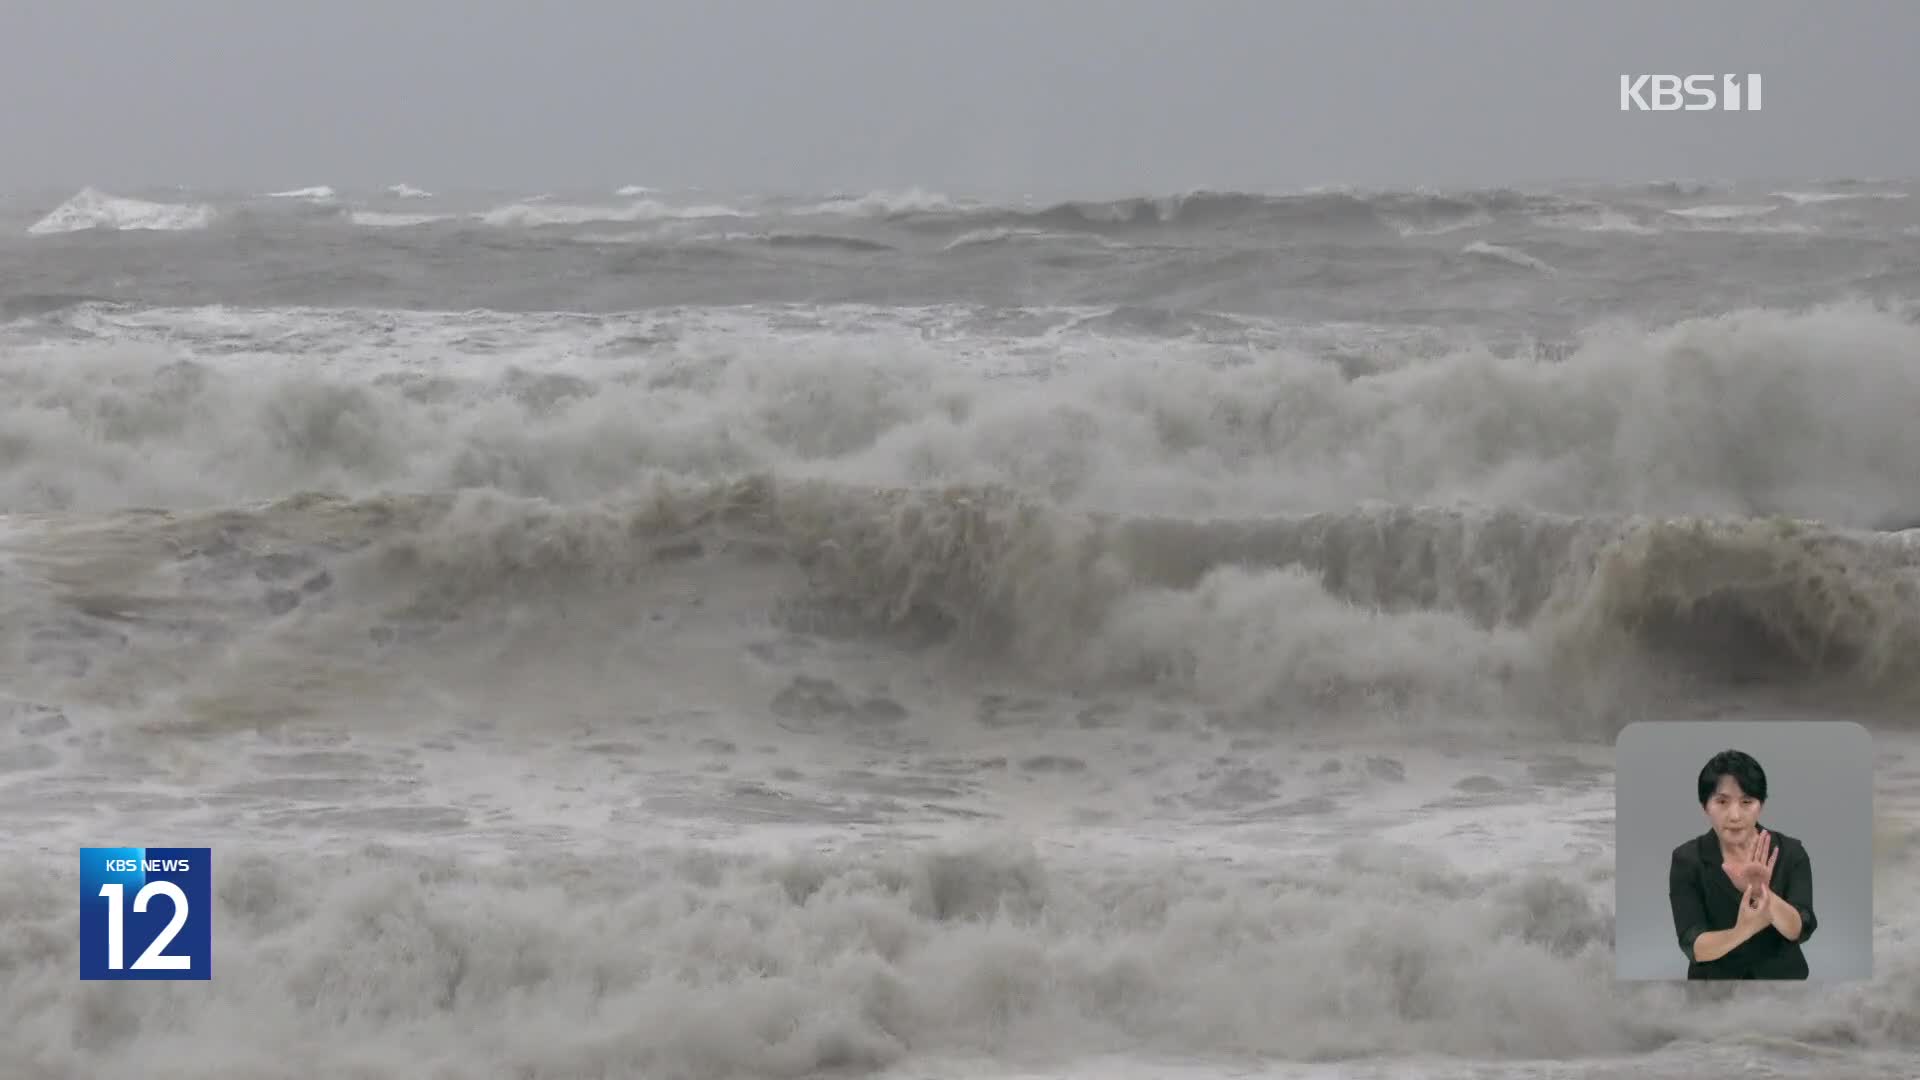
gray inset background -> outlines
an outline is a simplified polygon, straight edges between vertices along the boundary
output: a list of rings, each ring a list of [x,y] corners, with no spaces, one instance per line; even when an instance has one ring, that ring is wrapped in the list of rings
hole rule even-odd
[[[1616,977],[1623,979],[1685,979],[1687,962],[1676,940],[1666,886],[1672,848],[1706,831],[1709,825],[1697,797],[1697,773],[1715,753],[1727,749],[1742,750],[1757,759],[1767,774],[1769,791],[1760,822],[1803,841],[1812,863],[1817,930],[1804,946],[1812,980],[1867,979],[1872,969],[1873,758],[1871,736],[1861,725],[1836,721],[1717,721],[1638,722],[1623,729],[1616,743]]]

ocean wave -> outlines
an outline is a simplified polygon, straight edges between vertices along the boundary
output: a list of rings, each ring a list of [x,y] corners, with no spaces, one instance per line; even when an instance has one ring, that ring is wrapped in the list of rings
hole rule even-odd
[[[1767,196],[1780,202],[1720,202],[1673,207],[1672,201],[1728,192],[1701,185],[1655,185],[1642,191],[1613,189],[1584,191],[1527,191],[1505,188],[1447,190],[1330,188],[1288,193],[1212,190],[1106,199],[1045,202],[967,199],[921,190],[874,192],[864,196],[844,196],[806,207],[798,212],[868,217],[911,229],[980,235],[1031,232],[1062,234],[1238,227],[1342,232],[1377,230],[1413,239],[1512,222],[1604,232],[1657,233],[1673,218],[1695,225],[1738,221],[1846,200],[1905,198],[1907,191],[1777,192]]]
[[[270,193],[263,197],[269,198],[297,200],[319,203],[330,203],[338,200],[338,194],[332,186],[320,185]]]
[[[1775,191],[1773,195],[1799,205],[1812,205],[1868,199],[1873,200],[1896,200],[1908,198],[1910,193],[1902,191],[1864,191],[1847,190],[1843,191]]]
[[[838,194],[821,201],[796,207],[792,212],[798,215],[822,215],[884,217],[913,214],[938,214],[952,212],[965,212],[982,204],[974,200],[962,199],[920,188],[901,190],[879,190],[860,195]]]
[[[1451,233],[1483,228],[1494,223],[1496,219],[1492,214],[1480,210],[1462,217],[1447,217],[1435,222],[1427,222],[1417,218],[1402,220],[1388,214],[1385,221],[1405,238],[1414,238],[1446,235]]]
[[[1058,232],[1107,232],[1150,229],[1210,229],[1230,226],[1333,230],[1372,229],[1406,237],[1434,235],[1485,225],[1502,217],[1533,217],[1564,212],[1583,203],[1564,196],[1492,189],[1453,192],[1333,190],[1288,194],[1204,190],[1169,195],[1100,200],[1072,200],[1040,205],[971,202],[930,197],[923,200],[875,199],[847,205],[904,227],[969,231],[1033,229]]]
[[[1028,312],[1026,336],[1009,336],[1010,313],[946,309],[886,311],[864,307],[660,312],[618,317],[65,308],[45,318],[95,341],[60,340],[0,355],[0,427],[16,450],[0,467],[0,507],[22,509],[215,504],[300,490],[442,490],[473,485],[567,501],[619,493],[655,470],[697,479],[768,470],[873,486],[1004,485],[1072,507],[1180,515],[1317,512],[1371,500],[1410,505],[1510,505],[1568,514],[1808,518],[1868,530],[1920,515],[1920,483],[1902,463],[1920,459],[1920,326],[1891,310],[1845,304],[1803,312],[1745,311],[1663,327],[1598,329],[1546,359],[1470,348],[1394,353],[1390,338],[1372,344],[1364,367],[1277,324],[1154,316],[1152,309]],[[397,345],[440,359],[395,364]]]
[[[1537,223],[1545,228],[1574,230],[1593,233],[1614,233],[1636,235],[1656,235],[1664,231],[1661,227],[1648,221],[1648,214],[1621,208],[1597,207],[1579,207],[1542,215]]]
[[[1170,227],[1214,227],[1237,223],[1341,228],[1359,225],[1388,228],[1409,236],[1436,234],[1484,224],[1498,215],[1546,213],[1569,202],[1561,196],[1497,189],[1460,191],[1327,189],[1287,194],[1206,190],[1106,199],[1079,199],[1049,202],[964,198],[918,188],[843,195],[795,207],[791,214],[867,217],[913,228],[1013,235],[1030,230],[1060,233]]]
[[[1065,370],[991,377],[952,362],[954,327],[855,309],[761,312],[759,322],[591,317],[384,319],[373,350],[355,358],[342,344],[365,338],[367,313],[120,312],[99,328],[122,343],[101,348],[60,341],[7,351],[1,364],[0,507],[48,534],[39,546],[84,551],[86,523],[127,504],[175,508],[179,524],[144,513],[107,526],[120,545],[159,552],[221,548],[178,532],[212,528],[246,548],[278,535],[329,573],[361,642],[388,601],[447,611],[545,591],[594,607],[650,573],[674,573],[696,593],[773,564],[783,585],[748,602],[764,613],[797,596],[830,625],[846,618],[887,638],[996,644],[1004,670],[1067,679],[1076,692],[1112,685],[1178,693],[1237,717],[1323,717],[1428,709],[1455,715],[1555,715],[1603,725],[1625,715],[1620,688],[1821,686],[1868,701],[1902,700],[1914,687],[1899,659],[1919,647],[1909,531],[1920,496],[1902,462],[1917,459],[1920,328],[1889,312],[1845,306],[1807,313],[1752,312],[1649,332],[1617,330],[1553,360],[1472,352],[1405,358],[1362,374],[1292,351],[1251,361],[1244,350],[1148,336],[1090,313],[1052,324],[1031,345]],[[217,590],[193,594],[236,627],[266,610]],[[46,626],[59,606],[22,584],[15,627]],[[660,569],[659,548],[717,553],[712,570]],[[157,340],[199,342],[190,360],[127,343],[150,320]],[[417,333],[446,364],[394,366],[393,349]],[[244,508],[294,491],[334,492],[262,512]],[[1567,704],[1593,688],[1593,710]]]
[[[1510,246],[1493,244],[1484,242],[1473,242],[1462,249],[1462,253],[1522,268],[1549,274],[1556,273],[1554,268],[1540,259]]]
[[[1697,221],[1721,221],[1759,217],[1776,213],[1779,209],[1777,205],[1759,204],[1705,204],[1696,206],[1671,209],[1665,211],[1671,215]]]
[[[637,199],[626,204],[614,206],[572,205],[541,201],[528,201],[504,205],[475,215],[475,219],[489,226],[530,228],[647,221],[751,217],[750,213],[725,205],[676,205],[652,199]]]
[[[442,214],[404,213],[388,211],[354,210],[349,213],[349,221],[356,226],[370,228],[412,228],[454,220],[454,215]]]
[[[724,550],[731,529],[747,551],[786,550],[804,570],[820,605],[919,637],[931,633],[995,651],[1029,673],[1080,671],[1088,689],[1137,676],[1187,692],[1243,717],[1372,708],[1397,696],[1431,705],[1482,706],[1531,676],[1558,684],[1571,670],[1615,658],[1615,644],[1679,658],[1688,675],[1720,682],[1808,678],[1896,698],[1920,691],[1920,678],[1904,660],[1920,648],[1920,546],[1905,539],[1833,532],[1811,524],[1697,520],[1614,521],[1391,508],[1288,519],[1192,522],[1080,517],[991,489],[871,491],[758,480],[649,501],[634,511],[587,510],[579,518],[466,503],[387,554],[424,593],[586,575],[599,588],[666,544]]]
[[[942,250],[951,252],[975,249],[1004,247],[1019,244],[1094,243],[1110,249],[1119,249],[1128,246],[1108,238],[1068,232],[1059,232],[1033,227],[999,226],[971,230],[961,234],[945,244]]]
[[[715,243],[738,243],[755,244],[777,249],[831,251],[858,254],[868,254],[898,250],[895,246],[878,240],[832,233],[786,232],[727,232],[723,233],[698,233],[687,236],[683,242],[690,244]],[[658,236],[646,236],[646,240],[658,240]]]
[[[865,489],[763,476],[723,484],[657,488],[649,497],[568,507],[481,493],[351,500],[309,495],[258,508],[196,513],[16,517],[9,547],[18,574],[7,622],[50,663],[77,664],[98,679],[113,667],[96,642],[156,625],[170,642],[199,640],[187,628],[201,621],[220,639],[293,616],[309,621],[303,661],[382,638],[436,638],[458,625],[468,637],[513,611],[521,635],[535,618],[609,628],[595,650],[619,651],[632,629],[614,630],[661,593],[709,596],[719,618],[915,649],[939,642],[1024,684],[1067,695],[1171,694],[1236,727],[1287,729],[1383,722],[1562,735],[1607,730],[1692,693],[1817,691],[1824,702],[1908,714],[1920,682],[1907,660],[1920,645],[1920,544],[1908,535],[1843,533],[1806,524],[1699,520],[1615,520],[1395,508],[1290,518],[1190,521],[1077,514],[998,489]],[[176,583],[146,594],[135,582]],[[22,686],[47,674],[19,670]]]
[[[1647,193],[1667,198],[1696,198],[1726,191],[1728,186],[1725,182],[1688,179],[1672,179],[1663,181],[1657,181],[1644,185],[1644,189]]]
[[[498,228],[561,229],[613,223],[754,219],[783,220],[800,234],[816,231],[807,221],[857,218],[861,229],[933,234],[963,248],[990,237],[999,243],[1026,236],[1123,238],[1145,233],[1184,243],[1235,232],[1347,237],[1397,238],[1410,243],[1467,230],[1554,228],[1596,233],[1655,234],[1717,228],[1758,231],[1763,219],[1773,232],[1806,234],[1868,226],[1863,217],[1897,212],[1862,208],[1867,201],[1891,205],[1911,193],[1903,190],[1708,190],[1641,188],[1526,190],[1508,188],[1418,189],[1328,188],[1287,193],[1223,190],[1057,200],[964,197],[915,188],[809,198],[783,197],[732,203],[695,199],[685,192],[670,196],[637,184],[618,188],[617,201],[566,203],[546,194],[518,198],[466,216],[475,223]],[[98,227],[199,228],[202,224],[112,224],[121,221],[193,221],[190,211],[153,211],[158,204],[115,199],[86,188],[63,218],[50,218],[45,231]],[[267,201],[325,207],[345,206],[334,188],[312,187],[273,193]],[[386,194],[397,199],[431,198],[429,192],[396,184]],[[220,202],[204,203],[208,215],[221,213]],[[87,224],[66,222],[76,215]]]
[[[190,231],[207,229],[218,214],[211,204],[167,204],[115,196],[88,186],[30,226],[27,231],[31,235],[40,236],[93,230],[112,231]]]

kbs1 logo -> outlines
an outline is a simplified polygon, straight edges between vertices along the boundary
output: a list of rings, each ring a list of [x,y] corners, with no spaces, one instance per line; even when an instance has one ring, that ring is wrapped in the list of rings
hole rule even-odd
[[[80,848],[80,979],[85,980],[208,980],[211,976],[211,848],[119,848]]]
[[[1760,111],[1762,106],[1762,78],[1760,74],[1692,75],[1637,75],[1620,75],[1620,111]]]

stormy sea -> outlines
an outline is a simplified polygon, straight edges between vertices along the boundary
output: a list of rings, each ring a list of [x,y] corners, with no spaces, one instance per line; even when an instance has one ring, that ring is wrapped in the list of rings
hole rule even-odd
[[[1032,1079],[1899,1077],[1920,1075],[1920,211],[1919,185],[1864,179],[1421,191],[1195,192],[1077,200],[932,192],[538,191],[80,189],[0,198],[0,1072],[9,1078]],[[1614,978],[1613,738],[1629,722],[1716,718],[1851,719],[1875,737],[1874,977],[1718,992]],[[122,845],[213,849],[212,979],[199,982],[80,981],[76,849]]]

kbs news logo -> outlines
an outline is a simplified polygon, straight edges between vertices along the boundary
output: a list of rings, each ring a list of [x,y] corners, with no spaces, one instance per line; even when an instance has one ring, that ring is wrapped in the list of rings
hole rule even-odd
[[[1623,75],[1619,76],[1620,111],[1705,111],[1717,109],[1724,111],[1760,111],[1762,106],[1762,78],[1760,74],[1690,75]]]
[[[84,980],[209,980],[211,976],[212,883],[210,848],[82,847],[79,852],[79,910],[80,978]]]

